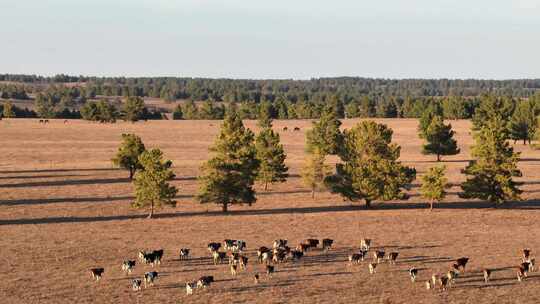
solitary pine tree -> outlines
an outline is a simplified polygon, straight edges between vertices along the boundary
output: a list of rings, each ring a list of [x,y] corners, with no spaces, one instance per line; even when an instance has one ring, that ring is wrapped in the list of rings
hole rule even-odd
[[[310,153],[320,153],[325,156],[331,154],[336,154],[343,141],[343,136],[340,130],[341,122],[337,119],[335,111],[330,107],[323,112],[319,121],[313,122],[313,128],[307,132],[307,151]]]
[[[434,209],[433,208],[434,202],[439,202],[444,199],[447,193],[446,191],[450,186],[446,177],[445,176],[446,166],[439,166],[435,167],[429,168],[426,174],[422,176],[422,184],[420,190],[421,194],[425,199],[429,200],[430,206],[430,210]]]
[[[148,218],[152,218],[154,212],[154,208],[157,208],[164,204],[176,206],[176,202],[174,199],[178,190],[167,182],[176,176],[171,169],[172,162],[163,160],[163,154],[158,148],[143,152],[140,156],[139,160],[142,170],[136,173],[134,181],[135,189],[135,200],[131,205],[136,208],[150,207],[150,212]]]
[[[331,174],[331,170],[329,166],[325,164],[325,157],[323,154],[316,152],[310,153],[306,156],[305,163],[302,169],[301,174],[303,182],[311,191],[312,198],[316,197],[315,196],[315,192],[321,190],[325,187],[324,180],[327,176]]]
[[[475,134],[475,144],[472,149],[472,156],[476,159],[469,162],[469,164],[463,171],[463,173],[470,176],[461,186],[463,191],[459,196],[463,198],[476,198],[493,202],[496,206],[510,200],[518,200],[522,192],[518,187],[521,183],[514,181],[513,178],[523,176],[517,165],[520,154],[514,151],[507,141],[507,130],[503,121],[500,117],[494,117],[483,125],[481,129]]]
[[[483,95],[479,104],[475,109],[474,114],[472,119],[473,125],[473,130],[477,131],[481,129],[485,124],[494,119],[498,118],[505,122],[508,121],[514,110],[515,101],[509,97],[502,97],[491,95]],[[505,133],[507,136],[508,134],[506,131]]]
[[[536,107],[533,101],[520,101],[516,107],[512,115],[508,124],[509,134],[510,132],[510,138],[514,140],[514,142],[518,140],[523,140],[524,146],[528,141],[530,145],[532,139],[535,138],[535,134],[538,127],[538,123],[536,113]]]
[[[418,129],[420,138],[425,138],[427,130],[435,116],[442,116],[443,114],[441,106],[437,103],[433,102],[431,102],[424,110],[421,115],[419,121],[419,125]]]
[[[423,147],[423,154],[433,154],[437,155],[437,161],[440,161],[440,155],[456,155],[461,151],[457,147],[457,142],[453,137],[455,133],[452,129],[451,124],[445,125],[442,117],[437,115],[438,116],[434,116],[431,123],[425,131],[424,137],[427,142]]]
[[[16,116],[14,111],[13,109],[13,105],[11,101],[7,101],[7,102],[3,104],[3,117],[8,118],[13,118]]]
[[[199,178],[201,184],[197,198],[200,203],[210,203],[221,204],[223,212],[227,212],[229,204],[241,204],[246,203],[250,205],[256,201],[255,193],[253,186],[257,173],[259,163],[256,157],[256,151],[254,143],[254,134],[250,130],[245,128],[239,116],[234,110],[230,110],[227,114],[225,118],[219,134],[214,144],[210,149],[215,155],[202,166],[202,170],[203,174]]]
[[[258,126],[261,128],[271,128],[272,124],[272,119],[274,110],[271,103],[266,101],[267,102],[263,102],[259,105],[258,122]]]
[[[145,147],[140,137],[134,134],[122,134],[122,142],[115,157],[112,160],[113,164],[122,168],[129,170],[129,178],[132,179],[134,175],[137,170],[142,169],[142,167],[139,161],[139,156],[145,151]]]
[[[124,119],[127,121],[134,122],[139,120],[143,118],[144,109],[145,109],[144,105],[144,101],[142,98],[138,97],[128,97],[125,102],[124,107]]]
[[[400,146],[391,143],[393,131],[383,124],[378,124],[372,121],[363,121],[349,131],[344,132],[344,143],[339,153],[342,162],[336,165],[336,173],[326,178],[325,183],[333,193],[338,193],[346,199],[353,201],[363,199],[369,209],[373,200],[382,200],[405,199],[409,197],[401,189],[408,189],[416,173],[415,169],[404,166],[398,161],[400,154]]]
[[[280,142],[280,137],[278,133],[274,132],[270,121],[265,119],[263,123],[268,125],[257,135],[255,146],[256,148],[256,156],[259,162],[259,167],[257,175],[257,179],[264,184],[264,189],[266,192],[269,183],[285,182],[288,176],[288,168],[285,164],[286,155],[284,151],[283,146]]]

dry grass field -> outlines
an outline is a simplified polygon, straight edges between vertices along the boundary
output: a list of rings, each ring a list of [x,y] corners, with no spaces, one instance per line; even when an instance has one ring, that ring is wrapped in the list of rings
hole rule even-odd
[[[153,121],[133,124],[121,122],[111,125],[96,124],[83,121],[53,121],[45,126],[34,120],[2,120],[0,124],[0,261],[0,299],[5,303],[395,303],[540,303],[540,272],[532,273],[523,283],[518,283],[515,275],[522,247],[530,247],[534,254],[540,251],[539,205],[534,200],[540,196],[540,152],[518,144],[515,149],[523,152],[520,166],[524,173],[524,200],[495,210],[484,202],[460,200],[457,196],[458,186],[451,189],[451,195],[430,213],[414,187],[410,201],[375,203],[372,210],[365,210],[362,203],[351,204],[329,193],[318,193],[313,201],[298,176],[304,157],[304,132],[311,126],[309,121],[275,121],[275,129],[290,128],[287,132],[280,131],[288,155],[291,177],[286,183],[272,186],[265,194],[259,185],[258,202],[252,206],[232,206],[230,214],[222,214],[218,205],[199,205],[194,201],[200,164],[208,157],[208,149],[219,129],[219,121]],[[112,168],[110,161],[118,146],[121,133],[133,132],[141,136],[148,147],[160,147],[173,162],[177,178],[173,183],[179,188],[178,207],[159,209],[155,219],[146,219],[146,211],[130,209],[133,192],[126,172]],[[261,245],[271,246],[273,239],[284,238],[295,245],[307,237],[335,239],[335,248],[326,254],[318,250],[309,252],[303,261],[277,265],[277,273],[269,280],[264,274],[259,285],[254,284],[252,277],[255,272],[263,273],[263,267],[255,263],[254,250]],[[232,278],[226,265],[213,266],[205,247],[209,241],[221,241],[226,238],[246,240],[251,258],[248,270]],[[420,154],[421,141],[417,137],[415,120],[380,120],[394,129],[394,141],[402,146],[402,161],[417,168],[419,175],[434,164],[434,157]],[[164,262],[157,269],[159,276],[155,286],[136,293],[131,290],[131,279],[151,270],[151,266],[137,265],[132,275],[124,276],[120,266],[124,259],[135,259],[139,250],[165,248]],[[399,251],[398,265],[381,264],[376,274],[369,276],[367,262],[348,268],[346,259],[364,236],[373,239],[375,247]],[[469,121],[453,121],[462,153],[445,159],[450,181],[456,184],[464,179],[459,170],[468,163],[471,141]],[[446,272],[454,259],[463,256],[471,257],[468,270],[449,291],[426,290],[423,283],[435,272]],[[208,289],[187,297],[184,287],[185,281],[198,279],[201,275],[214,275],[217,281]],[[87,269],[97,266],[105,267],[105,274],[99,283],[93,282]],[[193,258],[187,262],[177,259],[180,247],[191,247]],[[418,283],[412,284],[406,271],[412,266],[420,269]],[[484,284],[481,271],[485,267],[495,269],[491,283]],[[357,121],[344,120],[344,127],[349,128]],[[293,126],[301,127],[301,132],[290,131]],[[254,128],[255,122],[246,123]]]

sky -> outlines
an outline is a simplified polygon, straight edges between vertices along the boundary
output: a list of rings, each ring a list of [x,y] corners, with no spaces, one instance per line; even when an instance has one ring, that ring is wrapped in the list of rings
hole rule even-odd
[[[242,0],[0,0],[0,73],[52,75],[59,74],[103,76],[161,76],[235,78],[268,78],[305,79],[321,77],[348,76],[387,78],[474,78],[495,79],[540,78],[540,0]]]

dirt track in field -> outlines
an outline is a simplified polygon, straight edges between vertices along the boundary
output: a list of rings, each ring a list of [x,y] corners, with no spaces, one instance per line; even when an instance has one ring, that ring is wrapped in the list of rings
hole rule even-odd
[[[314,201],[298,176],[304,157],[304,133],[310,126],[309,121],[275,121],[275,128],[280,131],[287,152],[291,176],[287,183],[272,186],[266,194],[259,186],[258,202],[252,206],[234,206],[226,216],[214,205],[200,205],[192,200],[197,188],[196,178],[200,164],[209,156],[207,150],[219,128],[219,121],[156,121],[132,124],[122,122],[112,125],[95,124],[82,121],[53,121],[45,126],[34,120],[2,120],[0,124],[0,260],[2,264],[0,296],[7,303],[243,303],[357,303],[539,303],[540,272],[532,274],[520,285],[515,278],[515,266],[520,263],[520,249],[530,247],[536,254],[540,249],[538,221],[540,182],[540,152],[518,144],[515,149],[523,151],[520,165],[524,174],[524,200],[496,210],[482,202],[457,199],[458,187],[452,188],[447,199],[433,212],[425,211],[426,204],[417,194],[417,188],[411,189],[412,199],[404,202],[375,203],[373,210],[365,210],[360,203],[352,205],[333,195],[319,192]],[[141,136],[148,147],[159,147],[173,163],[177,178],[173,183],[179,188],[178,207],[160,209],[156,219],[146,220],[145,210],[133,210],[128,205],[133,198],[132,187],[125,172],[111,168],[110,159],[116,151],[121,133],[133,132]],[[295,245],[307,237],[335,239],[335,247],[327,254],[317,250],[308,253],[302,262],[276,265],[277,273],[270,279],[266,278],[263,267],[255,263],[254,252],[258,246],[270,246],[273,239],[284,238]],[[222,241],[225,237],[247,240],[250,262],[248,270],[232,278],[226,265],[213,265],[205,248],[209,241]],[[394,141],[402,146],[402,161],[417,168],[419,175],[435,164],[432,157],[420,154],[421,143],[416,134],[416,120],[380,120],[394,129]],[[131,291],[130,279],[152,270],[150,266],[137,265],[132,275],[126,277],[119,268],[123,259],[135,259],[138,250],[165,248],[164,262],[157,269],[159,276],[155,286],[136,293]],[[369,275],[367,262],[349,268],[345,261],[363,237],[373,238],[375,247],[400,253],[397,265],[380,264],[375,275]],[[462,153],[445,159],[450,181],[457,184],[465,178],[459,172],[468,163],[471,140],[468,121],[453,121]],[[446,272],[454,259],[463,256],[471,257],[469,268],[448,292],[426,291],[423,283],[434,273]],[[212,287],[193,296],[185,296],[185,281],[197,279],[200,275],[214,275],[217,281]],[[105,267],[104,277],[100,283],[92,282],[88,269],[97,266]],[[181,247],[191,247],[193,260],[179,261],[178,252]],[[492,282],[484,285],[481,271],[485,266],[494,270]],[[420,268],[417,284],[410,283],[407,270],[411,267]],[[255,272],[261,273],[261,283],[255,286],[252,277]],[[350,128],[356,121],[346,120],[343,127]],[[301,132],[291,131],[294,126],[301,127]],[[248,127],[254,127],[256,122],[247,122]],[[281,131],[287,125],[289,131]]]

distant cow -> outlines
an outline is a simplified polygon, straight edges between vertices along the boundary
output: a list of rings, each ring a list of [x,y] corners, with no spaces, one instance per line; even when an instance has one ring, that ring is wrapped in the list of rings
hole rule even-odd
[[[448,277],[445,277],[443,276],[439,278],[439,282],[441,286],[441,288],[443,291],[447,290],[447,286],[449,281]]]
[[[189,258],[190,249],[188,248],[181,248],[179,254],[180,261],[181,260],[185,260]]]
[[[414,268],[410,268],[412,269],[409,269],[409,274],[412,282],[415,282],[416,278],[418,274],[418,269]]]
[[[144,281],[145,287],[146,289],[148,285],[153,286],[156,279],[157,279],[158,275],[159,274],[155,271],[151,271],[153,272],[146,272],[144,275]]]
[[[186,294],[188,295],[192,295],[194,290],[197,288],[197,282],[186,282]]]
[[[298,127],[294,127],[294,131],[300,131],[300,128]]]
[[[140,291],[141,289],[142,281],[139,279],[133,279],[132,282],[132,290],[135,291]]]
[[[322,240],[322,246],[324,251],[325,251],[329,250],[332,246],[334,241],[331,239],[326,238]]]
[[[288,241],[285,239],[277,239],[279,240],[274,240],[273,244],[273,248],[281,248],[287,246]]]
[[[398,252],[390,252],[387,257],[390,262],[390,264],[395,265],[397,259],[399,254]]]
[[[304,254],[302,251],[295,250],[291,250],[293,251],[290,251],[290,255],[291,255],[293,261],[298,260],[302,258]]]
[[[221,248],[221,244],[216,242],[212,242],[210,243],[209,243],[207,247],[210,252],[214,252],[219,250]]]
[[[370,274],[374,274],[376,271],[377,264],[375,263],[369,263],[368,267],[369,271]]]
[[[371,239],[364,239],[366,238],[362,239],[360,245],[361,249],[365,250],[369,250],[372,242]]]
[[[311,246],[308,244],[307,244],[302,243],[297,246],[297,250],[299,250],[303,252],[307,252]]]
[[[225,259],[227,255],[226,256],[226,252],[222,252],[214,251],[213,254],[213,261],[216,266],[218,263],[222,263]]]
[[[484,269],[483,272],[484,279],[485,283],[488,283],[490,279],[491,275],[491,272],[493,272],[489,269]]]
[[[93,279],[96,279],[94,280],[99,281],[101,278],[104,272],[104,268],[94,268],[90,269],[91,274]]]
[[[275,272],[275,267],[272,265],[266,265],[266,272],[269,277]]]
[[[373,253],[374,259],[378,262],[376,263],[380,263],[383,260],[385,255],[385,251],[382,250],[378,250]]]
[[[465,257],[463,257],[456,260],[456,265],[459,270],[461,268],[464,273],[467,264],[469,260],[469,258]]]
[[[130,274],[135,266],[136,265],[136,261],[132,260],[125,260],[122,265],[122,269],[126,274]]]
[[[349,258],[349,265],[361,263],[360,262],[362,258],[362,255],[357,253],[352,253],[354,254],[349,255],[348,260]]]
[[[214,277],[212,276],[202,276],[197,282],[197,288],[205,288],[209,286],[210,286],[210,284],[214,282]]]
[[[263,261],[263,254],[266,253],[270,252],[270,249],[264,246],[261,246],[257,251],[257,256],[259,263],[262,263]]]
[[[318,239],[307,239],[304,243],[308,244],[310,248],[317,248],[320,242]]]
[[[288,131],[288,127],[284,126],[286,127],[283,127],[283,131]]]
[[[230,267],[231,274],[233,277],[237,275],[237,270],[238,266],[235,264],[231,264]]]
[[[523,250],[523,260],[526,261],[530,258],[531,250],[527,248],[526,248],[524,249]]]

